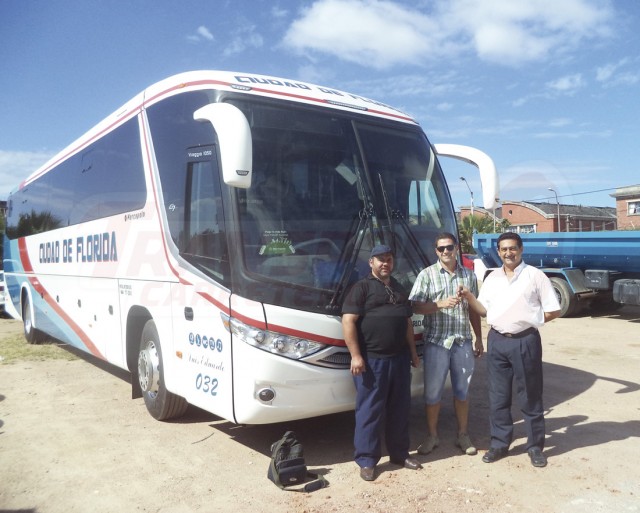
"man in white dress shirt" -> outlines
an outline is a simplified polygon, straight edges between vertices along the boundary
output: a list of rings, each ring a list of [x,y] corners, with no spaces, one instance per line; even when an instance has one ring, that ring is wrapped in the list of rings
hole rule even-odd
[[[545,426],[543,400],[542,346],[538,327],[560,316],[560,305],[550,281],[542,271],[522,262],[523,244],[519,234],[508,232],[500,235],[497,244],[498,250],[503,266],[493,272],[485,279],[478,298],[465,289],[462,294],[469,303],[470,308],[486,318],[489,325],[487,362],[489,389],[491,444],[488,451],[483,457],[483,462],[492,463],[506,456],[513,437],[513,420],[511,415],[512,385],[515,378],[517,402],[523,416],[527,434],[527,452],[534,467],[545,467],[548,461],[543,453],[545,438]]]

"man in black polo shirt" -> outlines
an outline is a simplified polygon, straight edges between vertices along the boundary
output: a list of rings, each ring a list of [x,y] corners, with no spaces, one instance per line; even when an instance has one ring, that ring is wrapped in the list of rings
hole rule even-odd
[[[354,458],[360,469],[360,477],[367,481],[375,480],[375,468],[381,457],[381,438],[384,431],[386,447],[392,463],[414,470],[422,468],[421,464],[409,455],[409,424],[411,368],[419,366],[419,358],[416,352],[412,321],[412,308],[405,290],[392,276],[394,258],[391,247],[379,244],[372,249],[369,261],[371,274],[353,285],[345,299],[342,310],[342,324],[345,341],[351,355],[351,370],[356,388]]]

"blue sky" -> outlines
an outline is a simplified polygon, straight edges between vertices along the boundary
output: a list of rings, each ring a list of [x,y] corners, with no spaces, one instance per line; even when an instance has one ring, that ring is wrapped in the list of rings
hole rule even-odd
[[[408,112],[418,120],[433,143],[467,144],[487,152],[496,162],[501,184],[501,200],[538,200],[556,202],[550,187],[557,191],[561,203],[614,207],[614,188],[640,183],[640,37],[640,3],[636,0],[307,0],[136,0],[129,2],[98,0],[0,0],[0,200],[41,164],[147,86],[172,74],[195,69],[217,69],[258,73],[316,83],[379,100]],[[450,159],[442,160],[456,208],[470,203],[469,189],[458,177],[466,177],[478,207],[482,199],[479,176],[473,169]]]

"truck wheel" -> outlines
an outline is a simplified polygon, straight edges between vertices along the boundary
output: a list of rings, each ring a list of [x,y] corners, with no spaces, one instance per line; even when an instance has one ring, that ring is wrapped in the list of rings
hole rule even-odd
[[[186,411],[188,404],[185,399],[170,392],[165,388],[161,347],[157,330],[153,320],[148,320],[145,325],[142,332],[138,357],[138,379],[146,406],[151,416],[157,420],[167,420],[182,416]]]
[[[29,296],[25,294],[22,304],[22,315],[24,335],[28,344],[37,344],[42,342],[46,337],[34,327],[33,319],[29,297]]]
[[[553,277],[550,280],[560,304],[560,317],[567,317],[573,315],[577,310],[579,305],[576,297],[571,290],[568,283],[564,279]]]

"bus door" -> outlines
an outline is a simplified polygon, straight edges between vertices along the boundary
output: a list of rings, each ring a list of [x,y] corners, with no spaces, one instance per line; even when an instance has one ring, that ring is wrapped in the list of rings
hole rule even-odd
[[[180,255],[187,264],[183,270],[179,282],[172,285],[172,299],[175,335],[174,342],[182,357],[184,373],[180,392],[190,403],[226,418],[233,418],[231,341],[230,334],[223,324],[224,314],[229,312],[230,293],[228,289],[230,271],[225,224],[224,208],[215,148],[210,146],[187,149],[187,164],[183,207],[167,213],[171,224],[177,215],[182,226],[177,242]]]

